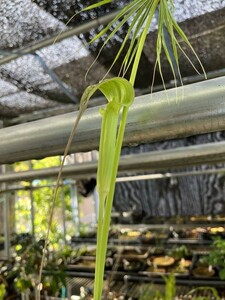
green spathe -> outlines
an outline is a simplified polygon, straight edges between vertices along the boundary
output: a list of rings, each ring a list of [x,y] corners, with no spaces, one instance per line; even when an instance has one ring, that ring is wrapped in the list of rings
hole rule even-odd
[[[94,295],[94,299],[101,299],[103,285],[103,281],[108,234],[110,224],[112,203],[115,185],[115,181],[121,149],[123,135],[126,122],[126,117],[127,113],[124,114],[132,103],[134,99],[134,90],[132,84],[124,78],[117,77],[115,78],[105,80],[96,85],[91,86],[87,88],[81,100],[86,106],[88,101],[95,91],[99,89],[104,95],[108,101],[106,108],[100,110],[102,117],[102,123],[100,140],[97,179],[97,185],[99,197],[98,229],[97,236],[96,265],[95,274]],[[122,116],[120,120],[120,112],[122,112]]]

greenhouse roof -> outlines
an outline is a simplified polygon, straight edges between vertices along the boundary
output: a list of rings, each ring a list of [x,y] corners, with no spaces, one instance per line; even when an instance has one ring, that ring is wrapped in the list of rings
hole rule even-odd
[[[102,40],[90,45],[86,44],[102,27],[101,18],[121,8],[126,1],[116,1],[99,9],[78,14],[66,25],[68,21],[74,14],[82,9],[82,1],[66,0],[13,0],[2,0],[0,4],[0,22],[1,26],[0,37],[0,116],[1,120],[6,121],[4,125],[10,124],[10,120],[27,113],[37,113],[37,111],[51,111],[77,103],[84,89],[88,84],[97,82],[102,79],[110,65],[115,54],[124,37],[124,33],[129,24],[125,24],[124,28],[118,34],[102,52],[98,60],[88,74],[86,83],[84,79],[87,70],[97,55],[102,44]],[[225,0],[200,0],[196,1],[186,0],[174,0],[175,6],[174,14],[177,21],[181,22],[181,26],[189,38],[194,48],[198,54],[207,72],[215,76],[224,72],[225,64]],[[151,84],[155,55],[154,47],[156,24],[155,18],[147,40],[142,58],[139,74],[136,83],[136,89],[143,93],[148,90]],[[78,28],[83,24],[92,21],[97,18],[99,21],[96,26],[87,31],[78,30],[77,34],[69,35],[64,38],[63,33],[73,28]],[[188,77],[190,82],[194,81],[193,77],[196,73],[187,60],[181,59],[181,72],[184,77]],[[166,82],[170,83],[173,78],[166,62],[163,59],[163,66]],[[117,75],[121,61],[117,61],[109,76]],[[161,85],[161,79],[157,73],[155,85]],[[58,35],[58,39],[53,43],[51,38]],[[85,1],[86,6],[95,1]],[[42,41],[50,41],[44,45]]]

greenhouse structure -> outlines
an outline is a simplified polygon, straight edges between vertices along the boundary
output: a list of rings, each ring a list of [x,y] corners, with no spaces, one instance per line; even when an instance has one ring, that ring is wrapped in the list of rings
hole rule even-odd
[[[170,300],[181,299],[212,300],[225,299],[225,0],[86,0],[0,0],[0,238],[0,300],[7,299],[89,299]]]

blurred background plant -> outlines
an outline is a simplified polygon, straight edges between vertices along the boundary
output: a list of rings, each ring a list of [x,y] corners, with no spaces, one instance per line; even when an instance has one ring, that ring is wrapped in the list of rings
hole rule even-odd
[[[27,234],[28,235],[19,235],[16,239],[12,256],[9,260],[1,261],[1,266],[0,264],[1,272],[0,299],[3,299],[4,295],[9,296],[15,296],[22,295],[24,299],[30,299],[29,297],[36,299],[38,275],[43,252],[44,240],[34,240],[31,235]],[[66,266],[73,260],[74,260],[82,254],[82,249],[74,249],[66,245],[59,246],[56,250],[50,242],[47,249],[43,280],[43,289],[42,293],[49,296],[60,296],[63,288],[66,286]]]
[[[6,293],[6,288],[5,284],[1,283],[0,286],[0,300],[3,300]]]
[[[220,279],[224,280],[225,278],[225,240],[219,237],[215,239],[214,238],[213,244],[210,250],[209,255],[204,258],[204,262],[205,262],[210,265],[218,268],[219,275]]]

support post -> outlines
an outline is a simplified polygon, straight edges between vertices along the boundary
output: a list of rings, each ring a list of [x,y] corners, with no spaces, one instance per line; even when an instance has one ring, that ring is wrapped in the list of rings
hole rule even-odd
[[[5,193],[2,195],[3,199],[3,223],[4,241],[4,255],[7,260],[10,256],[10,225],[9,210],[9,206],[8,195],[9,194]],[[6,167],[4,164],[2,167],[2,173],[5,173],[6,171]],[[7,187],[6,183],[2,183],[2,190],[6,189]]]

